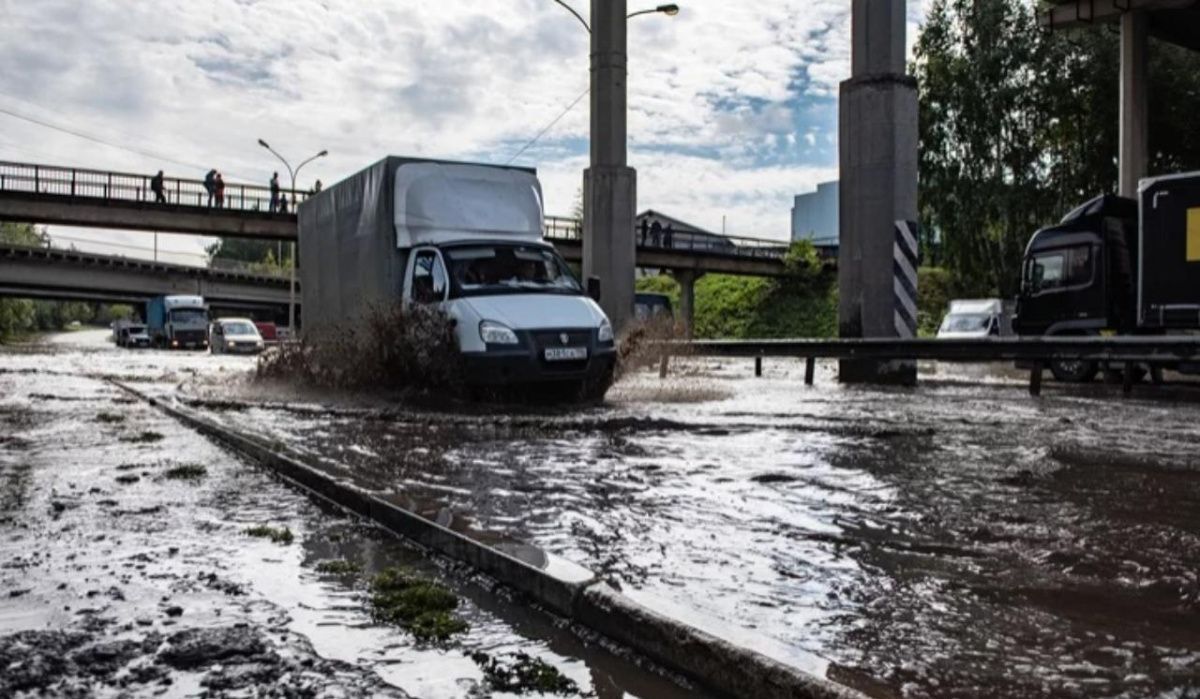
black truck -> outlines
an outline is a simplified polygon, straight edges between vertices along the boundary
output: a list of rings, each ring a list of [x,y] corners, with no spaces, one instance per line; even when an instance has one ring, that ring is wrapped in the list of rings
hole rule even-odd
[[[1013,330],[1022,335],[1138,335],[1191,333],[1200,330],[1200,172],[1142,179],[1137,201],[1108,194],[1091,200],[1067,214],[1059,224],[1036,231],[1026,247]],[[1064,361],[1049,365],[1059,381],[1085,382],[1092,380],[1100,369],[1094,362]],[[1190,373],[1200,373],[1200,365],[1180,365],[1168,367]],[[1155,374],[1163,367],[1149,367]]]

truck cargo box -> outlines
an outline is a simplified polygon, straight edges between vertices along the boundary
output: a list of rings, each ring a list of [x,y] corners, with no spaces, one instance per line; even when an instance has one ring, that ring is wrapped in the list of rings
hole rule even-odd
[[[436,244],[452,239],[521,237],[540,241],[542,225],[542,197],[535,171],[530,169],[389,156],[304,201],[298,209],[299,235],[299,262],[305,323],[308,330],[344,322],[358,316],[369,304],[401,299],[407,250],[415,245]]]
[[[1139,188],[1140,210],[1138,312],[1139,325],[1144,328],[1187,329],[1200,328],[1200,172],[1142,179]]]

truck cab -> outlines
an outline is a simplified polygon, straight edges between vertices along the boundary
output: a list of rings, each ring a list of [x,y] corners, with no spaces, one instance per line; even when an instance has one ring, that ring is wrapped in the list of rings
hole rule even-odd
[[[1085,335],[1133,332],[1135,327],[1137,240],[1137,203],[1130,199],[1105,194],[1089,201],[1066,215],[1059,224],[1036,231],[1027,246],[1022,267],[1022,277],[1013,326],[1018,335]]]

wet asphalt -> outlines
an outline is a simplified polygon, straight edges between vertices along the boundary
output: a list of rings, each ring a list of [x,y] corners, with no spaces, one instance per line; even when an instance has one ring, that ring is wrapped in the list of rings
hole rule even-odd
[[[292,657],[334,664],[302,680],[320,687],[362,687],[381,681],[416,696],[487,696],[469,649],[534,651],[600,697],[692,695],[475,586],[464,574],[372,529],[320,508],[142,404],[132,404],[102,379],[111,375],[184,400],[214,418],[285,443],[316,463],[398,498],[442,523],[531,558],[554,553],[589,567],[631,596],[738,642],[879,696],[1195,696],[1200,691],[1200,394],[1187,387],[1123,397],[1111,386],[1067,389],[1050,384],[1041,399],[1031,399],[1019,377],[1003,368],[926,367],[920,389],[839,388],[825,365],[814,388],[803,386],[802,365],[770,361],[763,379],[753,379],[750,363],[691,361],[665,381],[639,371],[613,389],[604,407],[580,408],[398,404],[380,396],[331,396],[249,381],[247,358],[121,352],[89,339],[63,345],[0,355],[0,633],[52,629],[93,634],[80,647],[158,633],[160,644],[126,664],[165,667],[174,688],[213,686],[212,670],[181,670],[160,659],[176,630],[243,623],[262,634],[278,661],[254,660],[284,674]],[[374,625],[364,610],[362,580],[332,580],[315,572],[315,561],[339,557],[359,559],[371,571],[396,560],[427,570],[463,590],[472,631],[457,650],[418,648],[399,631]],[[258,522],[290,527],[297,542],[284,548],[240,533]],[[207,477],[185,484],[160,477],[180,462],[205,464]],[[147,430],[165,435],[157,442],[130,441]],[[124,415],[121,423],[102,422],[104,411]]]

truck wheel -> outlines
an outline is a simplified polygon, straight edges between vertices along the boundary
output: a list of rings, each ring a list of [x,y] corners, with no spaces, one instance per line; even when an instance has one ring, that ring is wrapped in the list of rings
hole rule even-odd
[[[1057,381],[1068,383],[1088,383],[1094,379],[1098,371],[1096,362],[1076,360],[1072,361],[1054,361],[1050,363],[1051,372]]]

